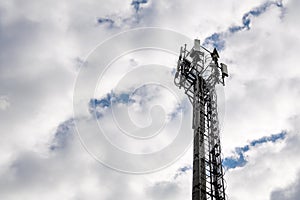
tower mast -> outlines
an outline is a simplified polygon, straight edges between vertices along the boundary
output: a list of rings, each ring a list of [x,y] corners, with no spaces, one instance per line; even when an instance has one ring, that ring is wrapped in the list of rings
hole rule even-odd
[[[218,119],[217,105],[216,84],[221,84],[225,85],[224,78],[228,76],[227,66],[222,63],[219,65],[218,60],[219,56],[217,51],[215,48],[212,53],[200,45],[200,40],[196,39],[194,41],[194,46],[189,52],[186,48],[186,45],[180,49],[180,55],[178,61],[174,82],[180,88],[184,88],[185,93],[188,97],[193,107],[193,123],[192,127],[194,131],[193,171],[193,177],[192,200],[226,200],[223,172],[221,153],[219,122]]]

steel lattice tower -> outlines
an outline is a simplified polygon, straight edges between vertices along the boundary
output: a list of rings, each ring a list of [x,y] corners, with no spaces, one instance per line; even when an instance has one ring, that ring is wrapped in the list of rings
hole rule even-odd
[[[222,83],[224,85],[224,78],[228,76],[227,67],[225,64],[221,63],[219,67],[218,60],[219,56],[217,50],[215,49],[211,52],[200,45],[200,40],[196,39],[194,41],[194,47],[189,51],[186,49],[186,45],[180,49],[180,54],[174,81],[179,88],[184,88],[185,92],[193,106],[193,119],[194,141],[193,164],[193,179],[192,200],[226,200],[222,165],[218,115],[217,106],[216,84]]]

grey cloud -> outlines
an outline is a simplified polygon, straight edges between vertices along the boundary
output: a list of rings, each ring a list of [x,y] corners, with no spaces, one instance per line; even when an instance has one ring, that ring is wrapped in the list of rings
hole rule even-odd
[[[174,29],[193,37],[204,38],[212,33],[225,30],[240,19],[245,12],[258,5],[263,1],[221,1],[216,4],[190,1],[150,1],[137,16],[132,18],[134,11],[129,1],[99,1],[89,2],[76,0],[71,3],[58,1],[15,1],[0,3],[0,51],[0,96],[8,96],[4,100],[6,106],[8,101],[10,106],[0,112],[1,137],[0,148],[0,198],[5,199],[119,199],[121,195],[123,199],[183,199],[182,190],[191,191],[180,186],[190,184],[190,179],[182,182],[183,175],[176,182],[163,181],[161,177],[155,177],[155,174],[136,176],[117,173],[99,164],[86,153],[75,137],[55,136],[57,126],[70,117],[72,109],[71,95],[76,72],[74,60],[83,57],[97,44],[118,31],[137,26],[156,26]],[[299,87],[298,50],[298,30],[299,0],[282,3],[288,8],[283,19],[276,23],[269,19],[277,19],[277,9],[271,9],[263,15],[256,18],[252,23],[252,29],[246,33],[239,33],[228,39],[226,48],[221,57],[228,61],[232,76],[226,87],[228,98],[226,124],[234,126],[235,130],[225,129],[223,145],[229,148],[232,143],[236,145],[264,133],[252,132],[251,128],[258,128],[262,119],[269,119],[273,122],[262,127],[272,128],[298,112]],[[250,193],[260,195],[266,189],[254,187],[259,183],[263,183],[273,189],[278,181],[269,183],[269,174],[280,163],[286,164],[293,175],[293,170],[298,162],[299,140],[296,136],[287,139],[288,147],[283,148],[281,152],[272,153],[272,149],[268,149],[269,153],[263,151],[248,171],[235,171],[236,179],[229,174],[229,182],[236,187],[229,191],[232,196],[239,199]],[[103,26],[97,26],[97,17],[112,16],[113,20],[126,19],[118,23],[121,29],[108,29]],[[295,187],[299,187],[299,181],[292,185],[290,190],[282,185],[287,183],[280,180],[283,188],[275,191],[272,197],[288,197],[287,193],[291,192],[291,199],[299,194]],[[239,189],[241,179],[249,181],[247,191]],[[56,151],[49,151],[49,143],[56,146]],[[277,116],[281,117],[276,124],[272,119]],[[275,114],[267,111],[272,111],[282,107]],[[287,175],[277,170],[284,179]],[[166,169],[165,174],[172,173],[171,169]],[[258,113],[259,108],[266,112]],[[295,163],[288,163],[294,158]],[[274,80],[264,78],[276,77]],[[63,144],[68,139],[68,145]],[[247,115],[248,111],[254,115]],[[117,14],[115,10],[122,11]]]
[[[153,197],[150,199],[167,199],[165,200],[177,199],[180,190],[179,186],[175,183],[174,182],[162,181],[163,182],[154,183],[156,184],[147,189],[150,196],[151,197]]]
[[[8,96],[3,96],[5,95],[1,96],[0,97],[0,110],[6,110],[10,105],[9,99]]]
[[[134,199],[139,199],[135,192],[134,188],[131,188],[127,185],[134,180],[141,181],[131,176],[114,171],[100,164],[93,159],[84,150],[76,137],[68,137],[68,145],[54,151],[49,149],[47,153],[42,154],[38,152],[30,151],[23,151],[15,156],[12,161],[1,168],[0,181],[0,198],[12,200],[25,199],[43,199],[47,200],[54,199],[64,199],[68,200],[81,199],[116,199],[122,195],[127,198]],[[67,134],[77,134],[71,131]]]
[[[298,200],[300,196],[300,174],[298,174],[296,181],[295,181],[285,188],[279,189],[272,191],[270,200]]]

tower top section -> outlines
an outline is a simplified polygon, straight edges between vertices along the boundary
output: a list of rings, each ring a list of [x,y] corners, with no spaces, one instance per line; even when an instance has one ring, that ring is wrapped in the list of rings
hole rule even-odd
[[[187,44],[180,48],[180,53],[177,65],[177,69],[174,81],[176,86],[180,88],[183,87],[191,102],[193,101],[193,96],[195,87],[193,87],[198,79],[201,77],[205,82],[207,87],[211,93],[215,88],[216,84],[221,84],[225,85],[225,77],[228,77],[228,72],[227,65],[223,63],[219,63],[219,53],[215,47],[212,52],[202,46],[199,39],[194,39],[194,45],[191,50],[187,50]]]

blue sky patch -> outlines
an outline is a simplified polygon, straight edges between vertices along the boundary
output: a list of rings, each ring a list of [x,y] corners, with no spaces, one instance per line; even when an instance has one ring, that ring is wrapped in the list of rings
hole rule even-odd
[[[279,140],[281,140],[285,139],[287,133],[284,131],[278,134],[274,134],[270,136],[266,136],[256,140],[251,141],[250,143],[242,147],[236,147],[234,151],[235,155],[236,156],[227,157],[223,159],[223,166],[224,166],[226,170],[231,169],[238,167],[244,167],[242,166],[246,165],[247,161],[245,158],[244,153],[250,150],[251,147],[254,147],[260,144],[271,142],[273,143]]]
[[[210,44],[211,45],[215,48],[220,51],[221,49],[222,51],[225,47],[225,40],[223,38],[223,33],[215,33],[205,39],[203,45],[206,46]]]
[[[131,100],[129,94],[125,93],[115,94],[117,93],[112,92],[110,93],[109,93],[104,97],[100,99],[96,99],[94,98],[89,101],[89,109],[90,113],[96,116],[96,118],[99,118],[103,116],[103,110],[106,108],[110,108],[113,103],[117,103],[126,104],[133,103],[134,101],[132,98]]]
[[[159,92],[159,88],[145,85],[141,87],[137,90],[136,90],[131,94],[125,92],[117,94],[112,91],[105,96],[99,99],[93,98],[89,100],[88,104],[89,112],[96,118],[98,119],[104,116],[105,112],[109,107],[110,109],[113,104],[123,104],[129,106],[135,103],[139,105],[142,109],[143,108],[148,105],[146,104],[149,102],[158,98],[160,94]],[[178,117],[182,113],[183,113],[188,109],[189,103],[186,98],[184,99],[174,107],[174,109],[167,113],[168,116],[170,120],[172,120]]]
[[[192,166],[191,165],[188,165],[184,166],[178,169],[174,177],[174,179],[176,179],[180,176],[187,173],[187,171],[192,170]]]
[[[131,4],[134,8],[137,13],[141,8],[141,4],[145,4],[149,1],[147,0],[133,0]]]
[[[271,142],[273,143],[286,138],[287,133],[284,131],[281,133],[263,137],[259,139],[255,140],[252,141],[248,144],[242,147],[236,147],[234,151],[235,155],[235,156],[228,157],[224,158],[222,163],[225,169],[225,170],[237,168],[235,167],[242,167],[246,165],[247,163],[244,153],[250,150],[251,147],[254,147],[260,144]],[[187,173],[187,171],[192,170],[192,166],[191,165],[187,165],[178,169],[175,175],[174,174],[174,179],[178,178],[178,177]]]
[[[259,16],[265,12],[266,12],[268,8],[274,5],[280,8],[282,8],[282,12],[284,10],[283,7],[282,1],[269,1],[257,7],[256,7],[251,10],[243,15],[242,20],[242,25],[233,26],[229,27],[227,31],[217,33],[213,33],[211,36],[207,37],[204,41],[203,46],[207,46],[211,45],[215,48],[220,51],[224,49],[226,44],[225,43],[225,37],[231,34],[244,30],[249,30],[251,27],[251,18]]]

